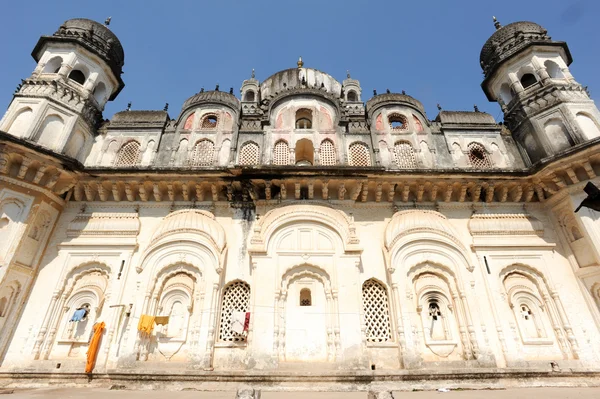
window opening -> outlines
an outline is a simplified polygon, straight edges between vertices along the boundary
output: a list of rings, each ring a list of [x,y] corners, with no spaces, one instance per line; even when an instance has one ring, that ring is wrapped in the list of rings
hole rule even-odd
[[[130,141],[123,145],[118,153],[117,158],[115,162],[115,166],[130,166],[134,165],[138,163],[140,144],[136,141]]]
[[[219,339],[222,341],[235,342],[243,342],[247,339],[243,335],[235,333],[232,329],[233,312],[247,312],[249,303],[250,293],[250,287],[246,282],[237,281],[228,285],[224,290],[223,295],[220,327],[219,334]]]
[[[311,129],[312,127],[312,111],[308,109],[299,109],[296,113],[296,129]]]
[[[372,342],[384,342],[391,341],[391,328],[389,314],[389,303],[386,288],[380,283],[373,279],[369,279],[363,285],[362,290],[363,312],[364,310],[365,332],[367,341]]]
[[[213,165],[214,159],[214,144],[212,141],[205,139],[200,139],[196,144],[193,150],[191,158],[193,166],[209,166]]]
[[[360,142],[356,142],[349,146],[349,162],[351,166],[361,166],[365,167],[367,166],[371,166],[371,159],[368,147],[365,143]]]
[[[310,289],[306,288],[303,288],[300,292],[300,306],[312,306],[312,302],[311,293]]]
[[[403,131],[408,130],[408,122],[405,116],[402,115],[397,113],[393,113],[388,116],[388,121],[390,126],[392,130],[397,131]]]
[[[435,301],[431,301],[429,305],[429,315],[433,320],[437,320],[439,319],[437,318],[442,316],[441,313],[438,303]]]
[[[350,90],[347,95],[347,100],[350,102],[356,102],[358,100],[357,97],[357,93],[355,91],[351,90]]]
[[[474,168],[484,169],[493,167],[487,153],[482,145],[478,143],[472,143],[468,145],[469,153],[469,161]]]
[[[206,116],[205,116],[202,122],[202,128],[205,129],[215,129],[217,126],[218,119],[216,115],[208,115]]]
[[[330,166],[337,164],[337,157],[336,153],[335,146],[331,140],[327,139],[322,141],[319,150],[319,157],[321,165]]]
[[[240,165],[257,165],[259,161],[259,145],[253,142],[249,142],[244,144],[241,148],[239,156],[239,161],[238,161]]]
[[[255,100],[255,95],[254,91],[250,90],[249,90],[245,93],[244,100],[245,101],[250,102],[254,102]]]
[[[405,141],[400,141],[395,143],[394,150],[394,159],[397,167],[401,168],[410,169],[416,168],[416,158],[415,153],[411,144]]]
[[[273,151],[273,164],[278,165],[289,165],[290,155],[289,147],[286,141],[280,140],[275,145]]]
[[[79,70],[74,70],[69,74],[68,78],[82,85],[85,83],[86,78],[83,72]]]
[[[533,74],[529,73],[525,74],[521,77],[521,83],[524,89],[526,89],[537,83],[537,79],[536,78]]]

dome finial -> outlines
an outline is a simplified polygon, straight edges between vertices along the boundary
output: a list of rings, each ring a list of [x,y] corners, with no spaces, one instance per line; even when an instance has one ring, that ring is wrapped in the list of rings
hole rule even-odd
[[[109,26],[112,18],[110,15],[104,22],[105,27],[106,26]]]
[[[494,25],[496,29],[497,30],[501,28],[502,26],[498,20],[497,20],[495,16],[493,16]]]
[[[351,71],[347,70],[347,78],[350,79],[351,77],[350,72]]]
[[[302,68],[304,64],[304,63],[301,56],[300,55],[298,62],[297,61],[298,68]]]
[[[255,77],[255,69],[254,68],[252,69],[251,78],[254,79]]]

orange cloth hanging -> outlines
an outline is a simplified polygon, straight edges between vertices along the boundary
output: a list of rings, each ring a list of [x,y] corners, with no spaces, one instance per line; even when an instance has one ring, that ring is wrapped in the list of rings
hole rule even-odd
[[[93,327],[93,335],[89,344],[87,355],[87,361],[85,371],[87,373],[91,373],[94,368],[102,334],[105,327],[105,322],[98,322]]]
[[[144,334],[150,335],[152,332],[154,327],[155,317],[156,316],[153,316],[142,314],[139,321],[138,326],[138,330]]]

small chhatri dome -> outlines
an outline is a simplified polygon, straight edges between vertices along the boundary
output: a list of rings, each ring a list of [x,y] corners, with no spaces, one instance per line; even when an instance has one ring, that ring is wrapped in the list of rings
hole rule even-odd
[[[564,47],[570,62],[570,54],[565,42],[554,42],[547,34],[547,30],[538,24],[527,21],[516,22],[503,26],[494,18],[494,23],[496,30],[486,42],[483,47],[480,54],[480,63],[486,77],[490,76],[498,65],[502,62],[520,51],[533,44],[556,45]]]

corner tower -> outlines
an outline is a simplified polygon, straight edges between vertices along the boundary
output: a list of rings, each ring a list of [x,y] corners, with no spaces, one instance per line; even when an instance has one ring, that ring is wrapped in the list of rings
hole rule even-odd
[[[97,126],[102,119],[102,111],[107,101],[113,100],[124,86],[121,76],[124,63],[124,53],[120,42],[107,26],[88,19],[72,19],[63,23],[52,36],[42,36],[33,50],[32,55],[37,65],[30,77],[22,80],[6,113],[0,122],[0,130],[26,141],[32,142],[46,148],[82,162],[89,152]]]
[[[498,102],[504,113],[506,125],[511,131],[524,158],[534,163],[541,159],[552,156],[578,144],[600,137],[600,114],[585,88],[574,79],[569,70],[572,58],[566,42],[552,40],[543,27],[533,22],[517,22],[503,26],[494,18],[496,30],[481,49],[480,62],[485,78],[481,85],[489,100]]]

